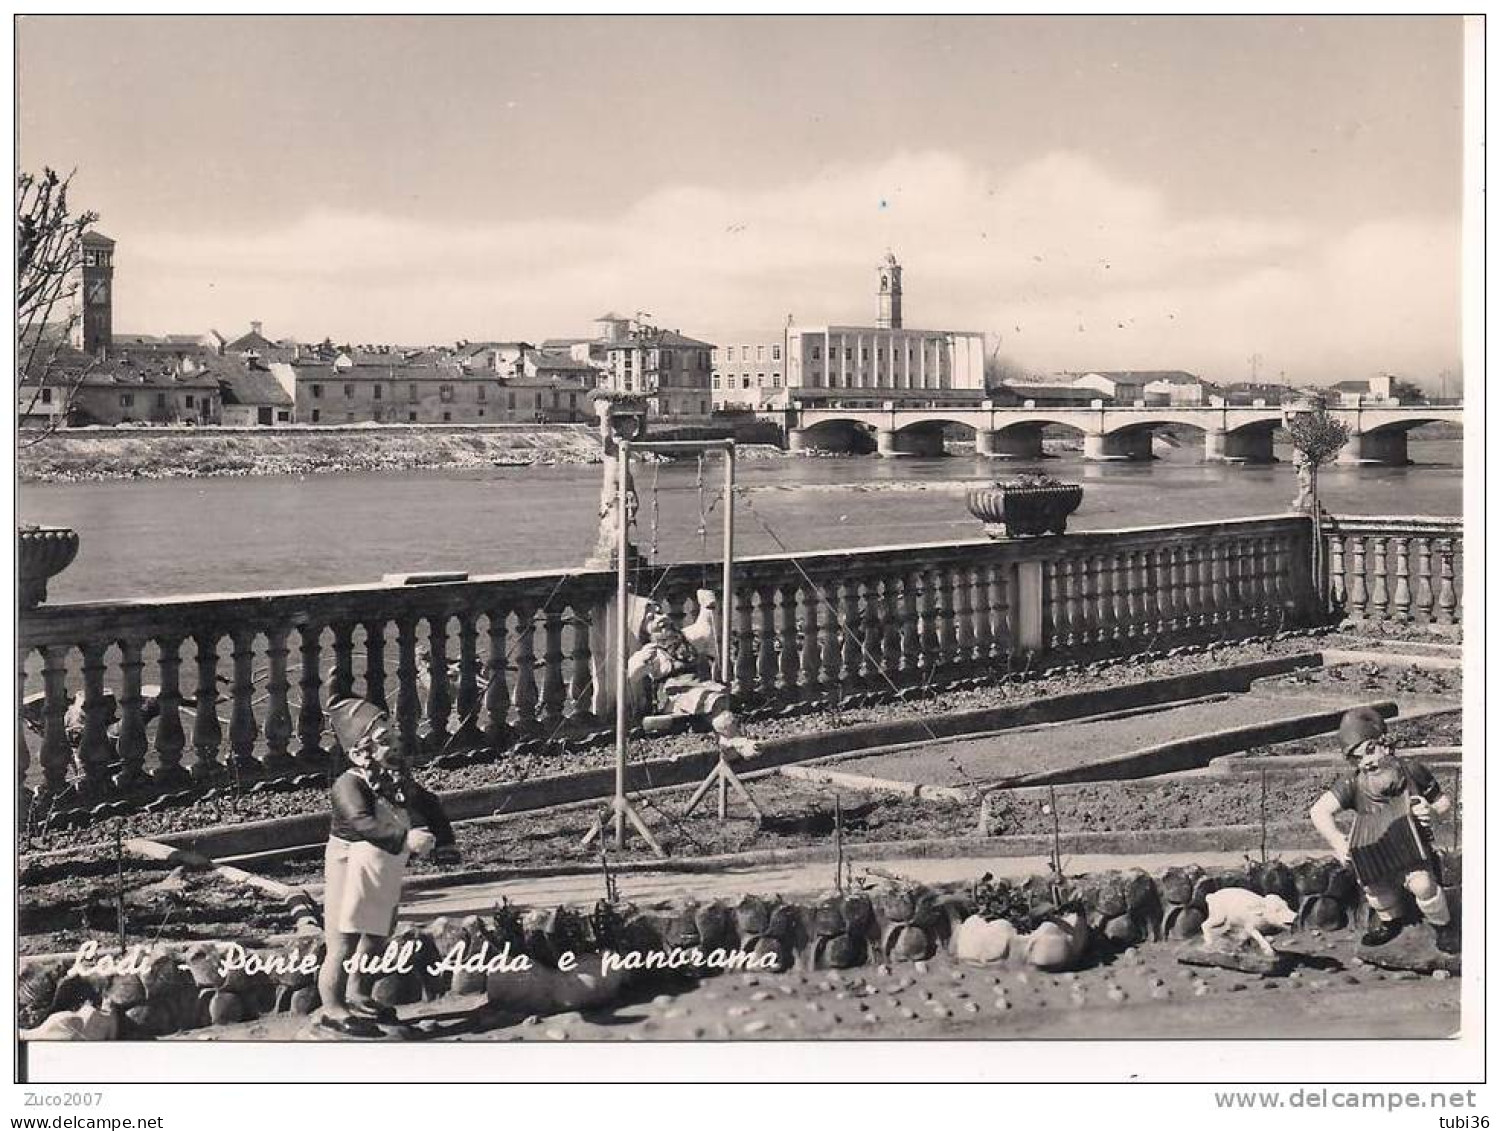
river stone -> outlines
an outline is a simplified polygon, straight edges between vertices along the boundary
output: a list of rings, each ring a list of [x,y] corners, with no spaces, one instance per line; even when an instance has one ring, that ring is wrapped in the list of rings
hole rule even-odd
[[[132,1007],[145,1003],[147,996],[145,987],[140,977],[134,974],[120,974],[112,977],[105,995],[105,1004],[117,1011],[122,1013]]]
[[[931,957],[935,949],[928,932],[921,927],[909,925],[899,925],[891,929],[885,949],[888,957],[894,961],[914,961],[925,960]]]
[[[59,980],[51,1004],[51,1012],[73,1011],[85,1004],[97,1006],[103,1002],[103,990],[96,980],[77,973],[67,973]]]
[[[1266,955],[1257,948],[1246,948],[1230,951],[1190,944],[1177,950],[1177,961],[1188,966],[1211,967],[1267,977],[1285,975],[1291,967],[1292,959],[1279,953],[1274,957]]]
[[[1360,945],[1356,948],[1356,956],[1365,963],[1386,970],[1430,974],[1436,971],[1446,971],[1451,974],[1461,973],[1461,955],[1448,955],[1436,949],[1432,927],[1424,923],[1408,927],[1390,942],[1378,948]]]
[[[1310,898],[1302,910],[1301,927],[1324,930],[1341,930],[1348,924],[1347,912],[1342,904],[1335,899],[1325,895]]]
[[[1202,925],[1206,917],[1204,911],[1194,905],[1176,909],[1169,914],[1166,925],[1167,937],[1178,940],[1192,938],[1200,934]]]
[[[295,1014],[304,1015],[310,1015],[321,1005],[321,999],[316,986],[305,986],[293,991],[290,997],[289,1011]]]
[[[392,1006],[400,1006],[414,1004],[422,1000],[422,979],[417,970],[413,969],[405,973],[395,973],[382,976],[374,984],[371,990],[371,995],[376,1002]]]
[[[175,1031],[177,1027],[175,1018],[165,1002],[155,1001],[134,1006],[124,1011],[124,1029],[128,1035],[152,1038],[166,1035]]]
[[[237,993],[220,990],[212,993],[208,1000],[208,1019],[210,1024],[219,1025],[236,1023],[245,1020],[247,1015],[244,1002]]]
[[[59,968],[48,965],[35,964],[25,969],[18,980],[18,1024],[23,1028],[30,1028],[39,1024],[53,1011],[59,985],[62,979]]]

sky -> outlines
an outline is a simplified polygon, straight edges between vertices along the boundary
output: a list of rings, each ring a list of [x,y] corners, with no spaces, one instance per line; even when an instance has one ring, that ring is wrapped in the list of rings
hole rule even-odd
[[[385,17],[20,17],[16,35],[20,166],[76,169],[72,200],[100,214],[99,230],[117,240],[115,332],[243,331],[256,319],[271,337],[413,344],[586,335],[602,311],[636,312],[713,343],[776,336],[784,325],[873,322],[876,264],[889,247],[904,265],[907,326],[985,331],[991,351],[1030,370],[1187,369],[1213,379],[1324,382],[1388,371],[1425,380],[1459,368],[1463,25],[1458,18]]]

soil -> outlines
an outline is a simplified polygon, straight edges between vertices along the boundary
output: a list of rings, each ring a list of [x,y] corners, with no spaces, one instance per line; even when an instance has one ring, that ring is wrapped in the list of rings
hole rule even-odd
[[[118,874],[113,847],[88,849],[21,862],[18,875],[20,889],[18,928],[20,954],[72,952],[88,939],[100,943],[101,950],[119,947],[119,893],[123,890],[127,945],[205,939],[237,939],[249,944],[292,929],[295,921],[282,904],[260,890],[234,883],[214,872],[191,872],[159,862],[122,858]]]

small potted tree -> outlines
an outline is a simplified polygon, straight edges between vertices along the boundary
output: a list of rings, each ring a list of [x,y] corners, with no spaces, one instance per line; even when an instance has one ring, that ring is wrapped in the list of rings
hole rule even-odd
[[[1064,534],[1068,517],[1080,506],[1083,492],[1082,484],[1070,484],[1040,473],[1024,473],[1012,479],[998,481],[994,486],[972,490],[966,495],[969,512],[984,523],[986,534],[992,538]]]

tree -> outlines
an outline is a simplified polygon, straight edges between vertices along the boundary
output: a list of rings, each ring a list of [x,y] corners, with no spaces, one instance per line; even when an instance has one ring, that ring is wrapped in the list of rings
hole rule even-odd
[[[1422,404],[1427,402],[1428,394],[1421,386],[1412,381],[1401,379],[1395,379],[1392,383],[1391,390],[1392,396],[1402,404]]]
[[[1342,421],[1329,415],[1325,405],[1318,401],[1311,409],[1289,412],[1283,427],[1294,449],[1294,462],[1298,468],[1299,494],[1293,506],[1313,517],[1312,561],[1314,584],[1320,594],[1324,596],[1322,522],[1322,513],[1318,493],[1318,470],[1333,460],[1348,441],[1351,433],[1350,427]]]
[[[40,174],[18,173],[16,203],[18,392],[31,391],[24,415],[32,412],[55,377],[67,370],[62,400],[47,430],[33,442],[47,436],[65,416],[88,366],[63,364],[73,328],[80,315],[76,300],[81,284],[84,233],[99,217],[93,212],[72,213],[68,199],[72,175],[62,176],[49,167]]]
[[[1024,367],[1013,359],[1000,355],[998,351],[985,358],[984,367],[985,386],[988,392],[1010,382],[1024,379],[1027,375]]]

